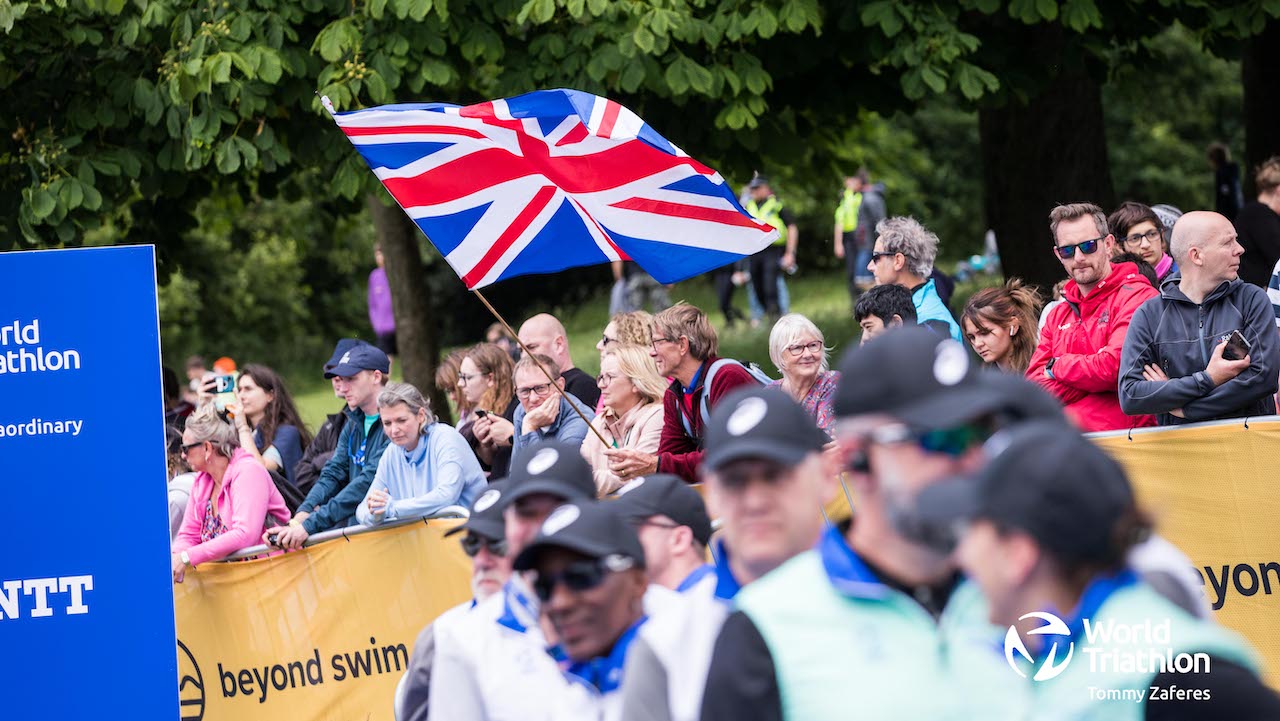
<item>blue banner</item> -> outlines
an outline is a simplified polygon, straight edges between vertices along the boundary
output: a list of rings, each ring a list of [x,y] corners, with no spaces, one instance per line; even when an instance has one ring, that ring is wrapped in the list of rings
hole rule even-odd
[[[118,716],[137,719],[178,719],[177,659],[168,534],[165,440],[154,249],[140,246],[0,254],[0,479],[0,700],[0,719],[68,719]]]

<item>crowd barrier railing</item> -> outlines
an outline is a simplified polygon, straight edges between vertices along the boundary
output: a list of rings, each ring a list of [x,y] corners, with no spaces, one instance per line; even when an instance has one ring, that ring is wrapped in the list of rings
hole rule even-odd
[[[398,527],[440,519],[465,518],[469,517],[469,509],[459,505],[450,505],[430,514],[418,517],[390,521],[374,526],[359,525],[333,529],[310,535],[303,545],[304,548],[340,538],[347,538],[380,530]],[[280,550],[274,547],[260,544],[241,550],[222,559],[223,562],[244,560],[268,555]]]

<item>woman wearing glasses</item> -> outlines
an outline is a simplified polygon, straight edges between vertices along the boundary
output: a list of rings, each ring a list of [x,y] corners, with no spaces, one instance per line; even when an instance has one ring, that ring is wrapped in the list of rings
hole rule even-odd
[[[770,333],[769,346],[771,359],[783,377],[769,386],[780,388],[808,411],[820,428],[829,435],[835,420],[831,402],[841,375],[839,371],[829,371],[829,350],[820,329],[807,318],[799,314],[788,314],[779,319]]]
[[[651,454],[657,454],[664,418],[663,397],[668,384],[658,373],[648,348],[630,345],[617,347],[603,354],[598,384],[604,409],[592,423],[609,444],[605,445],[594,433],[588,433],[582,445],[582,454],[591,466],[599,495],[604,496],[614,492],[627,483],[609,469],[609,460],[604,453],[607,448],[625,448]]]
[[[187,570],[204,562],[217,560],[258,543],[265,528],[288,523],[290,516],[287,506],[264,466],[238,444],[236,430],[231,423],[223,419],[212,404],[206,404],[188,418],[182,437],[182,452],[193,471],[197,473],[181,527],[172,545],[172,569],[174,583],[181,583]]]
[[[615,314],[608,323],[595,347],[601,353],[601,367],[603,367],[604,356],[612,351],[625,346],[640,346],[647,352],[651,344],[653,316],[646,311],[640,310]],[[595,410],[598,416],[606,408],[604,395],[602,394]]]
[[[1156,213],[1149,207],[1143,204],[1131,201],[1126,201],[1113,211],[1107,220],[1108,226],[1117,239],[1120,250],[1136,255],[1154,268],[1157,279],[1162,282],[1165,278],[1178,271],[1177,266],[1169,252],[1168,239],[1164,235],[1162,224]]]
[[[483,466],[493,480],[506,476],[511,453],[513,427],[511,423],[518,404],[515,398],[512,360],[501,347],[491,343],[481,343],[469,349],[461,362],[458,377],[458,387],[467,403],[471,405],[474,420],[460,427],[459,431],[467,440]]]

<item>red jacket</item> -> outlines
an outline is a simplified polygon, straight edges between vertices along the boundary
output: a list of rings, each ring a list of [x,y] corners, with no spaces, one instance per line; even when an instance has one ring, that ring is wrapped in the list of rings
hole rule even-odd
[[[1117,392],[1121,352],[1130,322],[1136,309],[1148,300],[1159,296],[1158,292],[1132,263],[1114,263],[1109,276],[1097,285],[1088,296],[1082,296],[1075,280],[1067,281],[1063,291],[1064,302],[1051,309],[1040,335],[1039,343],[1027,372],[1027,377],[1058,398],[1068,416],[1084,432],[1128,429],[1156,425],[1154,416],[1128,416],[1121,410]],[[1056,358],[1052,370],[1052,378],[1046,377],[1045,368],[1050,358]]]
[[[712,356],[704,361],[694,380],[691,392],[686,396],[678,381],[674,381],[664,395],[664,420],[660,438],[658,472],[675,474],[690,483],[698,482],[697,471],[703,456],[701,440],[704,432],[700,406],[705,372],[718,357]],[[739,364],[724,364],[715,374],[709,396],[709,407],[713,412],[722,397],[741,386],[758,386],[759,382]],[[694,438],[687,435],[682,422],[682,417],[689,420]]]

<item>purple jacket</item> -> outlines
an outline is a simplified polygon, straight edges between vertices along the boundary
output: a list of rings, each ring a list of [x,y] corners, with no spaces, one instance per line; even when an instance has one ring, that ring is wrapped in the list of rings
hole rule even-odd
[[[389,334],[395,332],[395,322],[392,307],[391,293],[384,268],[375,268],[369,276],[368,297],[369,319],[376,334],[381,335]]]

